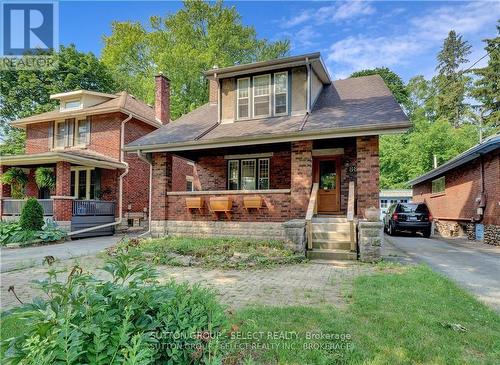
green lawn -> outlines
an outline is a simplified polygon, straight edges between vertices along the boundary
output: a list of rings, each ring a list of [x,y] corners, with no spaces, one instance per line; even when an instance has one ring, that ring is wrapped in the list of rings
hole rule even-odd
[[[379,265],[377,274],[359,277],[355,280],[347,309],[342,310],[326,305],[315,307],[252,307],[230,314],[234,339],[228,345],[230,353],[226,362],[230,364],[245,358],[245,364],[332,364],[336,363],[365,364],[498,364],[500,357],[500,316],[482,304],[453,283],[425,266],[407,267],[387,265]],[[22,323],[11,317],[1,317],[2,340],[23,329]],[[321,340],[304,338],[308,332],[315,336],[333,336],[333,340],[325,339]],[[278,339],[285,334],[292,339]],[[271,332],[277,339],[268,338]],[[240,335],[247,339],[236,339]]]

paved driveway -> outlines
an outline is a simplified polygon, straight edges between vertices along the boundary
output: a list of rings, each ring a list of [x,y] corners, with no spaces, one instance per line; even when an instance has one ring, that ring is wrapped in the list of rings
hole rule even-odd
[[[434,269],[446,275],[473,293],[483,302],[500,312],[500,247],[493,246],[456,240],[446,242],[442,240],[404,235],[392,237],[386,236],[391,244],[408,255],[416,261],[425,262]]]
[[[63,260],[84,256],[93,255],[117,243],[124,236],[120,235],[115,236],[87,238],[71,241],[67,241],[63,243],[50,245],[21,248],[0,248],[0,272],[6,272],[32,266],[41,264],[45,256],[54,256],[56,259]]]

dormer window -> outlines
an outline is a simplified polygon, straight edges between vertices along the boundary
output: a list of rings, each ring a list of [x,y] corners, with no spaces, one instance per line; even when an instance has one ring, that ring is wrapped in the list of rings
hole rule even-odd
[[[249,111],[250,103],[249,101],[250,97],[250,78],[241,78],[243,79],[238,79],[237,84],[237,119],[245,119],[250,117],[250,109]]]
[[[288,72],[280,72],[274,74],[274,115],[283,115],[287,114],[288,110]]]
[[[271,78],[269,74],[267,75],[262,75],[253,77],[253,105],[254,117],[266,117],[270,115],[271,101]]]
[[[74,100],[69,100],[64,102],[64,109],[77,109],[81,107],[82,106],[81,101],[81,99],[76,99]]]

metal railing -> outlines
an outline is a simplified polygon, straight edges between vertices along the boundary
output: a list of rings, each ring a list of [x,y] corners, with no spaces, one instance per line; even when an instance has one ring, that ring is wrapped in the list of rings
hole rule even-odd
[[[27,199],[16,199],[2,198],[2,215],[17,216],[21,214],[23,208],[26,203]],[[38,199],[38,201],[41,205],[44,212],[44,216],[53,216],[53,199]]]
[[[87,200],[73,200],[73,216],[96,216],[115,215],[115,201]]]
[[[312,248],[312,220],[313,216],[317,213],[317,198],[319,187],[319,183],[314,183],[312,189],[308,206],[305,221],[306,219],[307,241],[308,249],[311,250]]]
[[[347,217],[350,227],[350,245],[351,251],[356,252],[357,250],[357,241],[355,225],[354,217],[355,215],[355,182],[350,180],[349,185],[348,196]]]

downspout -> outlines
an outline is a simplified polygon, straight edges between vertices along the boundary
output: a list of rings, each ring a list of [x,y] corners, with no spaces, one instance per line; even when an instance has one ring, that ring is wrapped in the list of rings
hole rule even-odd
[[[486,205],[486,200],[484,178],[484,163],[483,156],[482,153],[479,157],[480,161],[480,188],[481,188],[479,197],[476,198],[476,202],[478,203],[477,214],[480,217],[472,219],[474,223],[479,223],[483,220],[484,216],[484,212]]]
[[[123,195],[123,178],[127,175],[129,171],[129,167],[128,163],[124,161],[124,157],[125,125],[128,121],[132,119],[132,114],[129,114],[129,116],[121,122],[120,150],[120,162],[124,163],[126,167],[124,172],[119,176],[119,197],[118,195],[119,203],[119,213],[118,220],[114,222],[105,224],[76,231],[70,232],[69,231],[68,236],[72,236],[78,234],[84,233],[112,226],[120,225],[123,219],[122,215]]]
[[[142,237],[151,234],[152,214],[151,215],[152,205],[152,184],[153,170],[153,166],[150,160],[146,157],[144,155],[139,149],[137,153],[138,158],[148,164],[150,168],[149,179],[149,195],[148,216],[148,230],[145,232],[139,235],[138,237]]]

